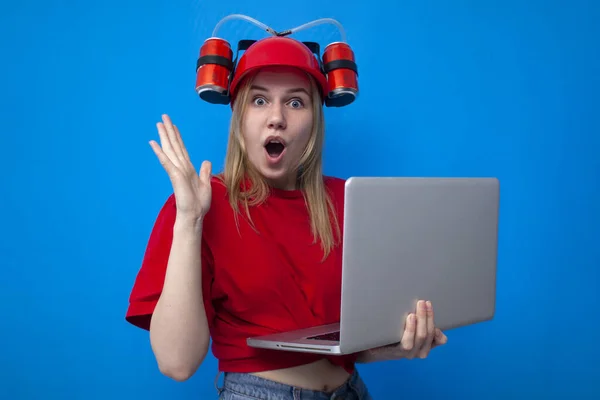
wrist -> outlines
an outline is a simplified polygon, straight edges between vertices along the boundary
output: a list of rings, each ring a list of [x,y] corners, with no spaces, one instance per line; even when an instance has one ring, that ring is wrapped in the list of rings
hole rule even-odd
[[[401,352],[399,352],[396,350],[394,345],[390,345],[367,350],[360,352],[358,358],[357,362],[362,364],[393,360],[398,360],[404,358]]]
[[[204,217],[202,216],[199,217],[197,216],[181,214],[177,214],[175,219],[174,228],[175,232],[178,232],[188,234],[190,233],[199,234],[202,232],[202,228]]]
[[[374,362],[375,361],[371,350],[366,350],[359,353],[357,359],[357,363],[365,364]]]

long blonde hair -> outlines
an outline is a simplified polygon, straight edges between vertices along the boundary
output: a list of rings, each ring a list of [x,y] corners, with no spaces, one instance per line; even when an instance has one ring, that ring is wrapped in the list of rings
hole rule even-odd
[[[322,169],[322,153],[324,138],[324,118],[321,99],[314,79],[308,75],[310,80],[313,114],[313,122],[312,131],[307,145],[301,157],[297,182],[299,188],[303,194],[310,218],[311,231],[315,242],[319,241],[324,254],[323,260],[327,257],[340,238],[340,229],[334,204],[325,186]],[[252,225],[249,208],[265,201],[270,191],[268,184],[248,159],[241,129],[247,106],[249,90],[255,75],[247,78],[238,91],[234,105],[230,124],[228,144],[224,168],[221,178],[228,190],[229,200],[237,218],[241,205],[244,209],[248,219]],[[249,185],[243,185],[246,181]]]

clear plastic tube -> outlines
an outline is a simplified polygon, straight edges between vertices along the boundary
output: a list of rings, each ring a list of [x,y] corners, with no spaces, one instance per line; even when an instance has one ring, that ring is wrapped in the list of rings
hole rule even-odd
[[[219,29],[221,28],[224,23],[230,20],[237,19],[245,20],[270,33],[277,36],[277,32],[268,26],[261,22],[253,18],[240,14],[232,14],[225,17],[220,21],[218,22],[213,31],[212,36],[217,37]]]
[[[290,34],[322,24],[326,23],[330,23],[336,26],[340,33],[342,42],[346,43],[346,34],[344,29],[342,25],[337,20],[330,18],[322,18],[296,27],[289,30]]]

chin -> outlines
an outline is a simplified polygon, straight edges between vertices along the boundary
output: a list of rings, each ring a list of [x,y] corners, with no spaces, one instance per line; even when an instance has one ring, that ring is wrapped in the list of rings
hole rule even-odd
[[[296,173],[286,170],[288,169],[282,170],[274,170],[268,167],[264,167],[258,170],[263,177],[273,185],[279,188],[284,188],[291,182],[293,182],[291,175]]]

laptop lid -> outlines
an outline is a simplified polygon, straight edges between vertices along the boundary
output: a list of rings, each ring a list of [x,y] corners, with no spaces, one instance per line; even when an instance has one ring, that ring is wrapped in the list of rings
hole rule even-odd
[[[346,353],[385,345],[400,341],[407,314],[415,310],[417,299],[432,300],[436,326],[446,330],[491,319],[495,311],[499,183],[496,178],[387,178],[352,177],[346,181],[345,196],[341,321],[340,347]]]

